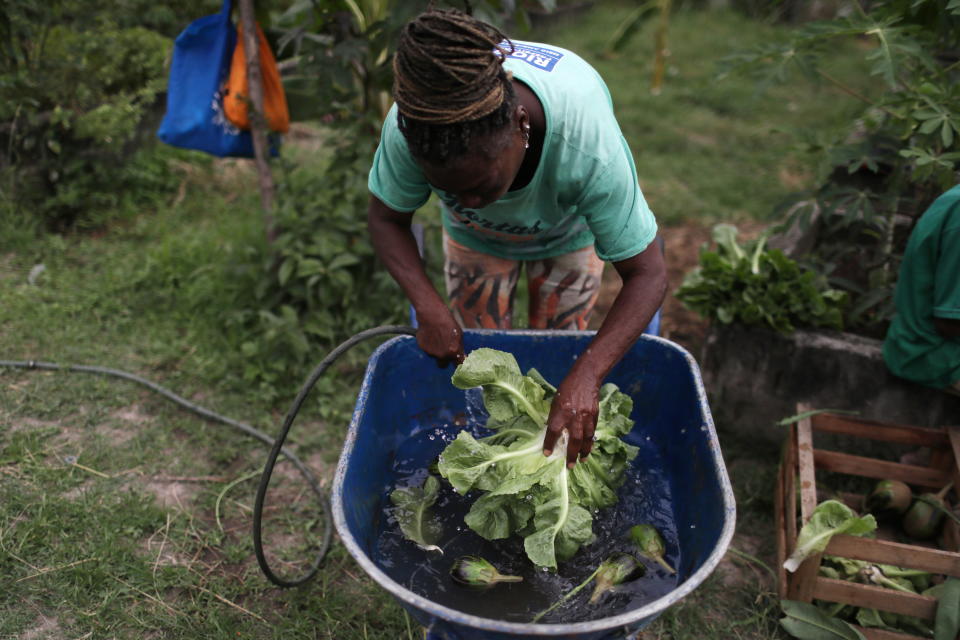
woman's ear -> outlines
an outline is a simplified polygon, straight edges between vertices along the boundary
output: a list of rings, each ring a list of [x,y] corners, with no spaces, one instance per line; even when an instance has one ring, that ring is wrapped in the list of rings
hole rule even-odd
[[[520,134],[524,144],[524,149],[528,149],[530,144],[530,119],[529,114],[523,105],[518,105],[515,112],[515,118],[517,129]]]
[[[515,121],[517,126],[521,132],[525,131],[529,131],[530,125],[530,117],[528,111],[522,104],[518,104],[515,111]]]

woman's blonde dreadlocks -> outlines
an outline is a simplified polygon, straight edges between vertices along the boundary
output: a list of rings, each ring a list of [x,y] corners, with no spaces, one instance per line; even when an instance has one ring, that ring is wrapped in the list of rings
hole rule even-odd
[[[510,121],[515,98],[510,78],[502,67],[503,59],[513,51],[512,43],[496,28],[459,11],[451,10],[429,10],[408,23],[402,30],[393,64],[394,74],[393,95],[398,107],[398,123],[414,156],[437,164],[468,151],[471,139],[498,129]]]

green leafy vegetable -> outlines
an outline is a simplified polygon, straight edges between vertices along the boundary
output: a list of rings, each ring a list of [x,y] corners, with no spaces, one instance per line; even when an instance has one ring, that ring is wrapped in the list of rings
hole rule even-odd
[[[877,585],[900,592],[914,594],[921,592],[925,595],[940,597],[935,588],[928,588],[933,575],[927,571],[905,568],[836,556],[824,555],[820,570],[820,575],[865,584]],[[903,615],[866,607],[851,607],[837,602],[828,606],[821,602],[821,607],[826,613],[863,626],[906,632],[916,633],[922,637],[933,637],[933,629],[923,620],[915,616]]]
[[[859,536],[875,531],[877,524],[873,515],[859,516],[851,509],[838,500],[825,500],[818,505],[809,519],[802,527],[798,535],[796,549],[784,563],[784,568],[791,572],[795,571],[806,558],[813,554],[824,550],[833,536],[839,534]]]
[[[502,582],[521,582],[523,578],[518,576],[502,574],[487,560],[478,556],[467,555],[459,557],[450,568],[450,574],[453,580],[462,585],[477,588],[488,588]]]
[[[810,410],[786,417],[776,422],[776,426],[789,426],[803,419],[824,413],[842,414],[858,416],[861,415],[859,411],[835,409],[813,409],[815,410]]]
[[[428,475],[422,487],[403,487],[395,489],[390,495],[391,500],[396,507],[395,516],[402,531],[406,538],[414,542],[422,549],[428,551],[436,551],[442,553],[442,549],[436,544],[442,536],[442,527],[439,522],[434,519],[430,508],[436,501],[439,489],[439,482],[435,476]]]
[[[792,332],[796,326],[806,326],[842,328],[841,312],[846,302],[846,293],[828,287],[825,279],[804,268],[777,249],[765,249],[766,235],[740,246],[737,242],[737,229],[728,223],[714,226],[713,235],[717,250],[701,249],[698,267],[686,276],[675,296],[686,306],[707,318],[718,320],[722,324],[736,323],[749,326],[763,325],[784,333]]]
[[[897,621],[896,617],[873,608],[868,608],[862,607],[857,610],[856,616],[856,620],[859,625],[864,627],[881,628],[891,630],[898,630],[894,623]]]
[[[566,433],[561,436],[549,457],[542,454],[550,403],[556,391],[535,369],[523,376],[512,354],[483,347],[472,352],[455,371],[451,382],[462,390],[482,386],[484,403],[490,416],[486,426],[494,431],[493,435],[477,439],[464,430],[441,453],[438,470],[461,495],[475,489],[485,493],[475,501],[465,519],[466,524],[485,539],[493,540],[521,534],[527,556],[535,565],[556,569],[558,561],[572,557],[582,545],[593,540],[591,512],[614,504],[629,461],[634,458],[638,450],[620,439],[632,429],[632,400],[611,383],[602,386],[593,453],[569,470],[566,465]]]
[[[957,638],[960,633],[960,579],[949,577],[942,585],[938,598],[938,603],[935,617],[934,640],[949,640]]]
[[[803,640],[865,640],[864,636],[855,628],[849,624],[825,613],[813,604],[788,600],[781,600],[781,606],[785,616],[780,621],[781,626],[794,637]]]
[[[672,566],[668,564],[664,558],[666,549],[664,541],[661,535],[652,525],[647,524],[635,525],[630,530],[629,535],[631,539],[637,547],[641,554],[653,560],[662,566],[668,573],[672,574],[676,573]]]

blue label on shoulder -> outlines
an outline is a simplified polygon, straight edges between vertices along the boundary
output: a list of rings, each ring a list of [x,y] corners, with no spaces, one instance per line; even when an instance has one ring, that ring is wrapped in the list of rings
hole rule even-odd
[[[564,54],[556,50],[524,44],[515,44],[515,51],[508,57],[523,60],[534,67],[546,71],[551,71],[560,60]]]

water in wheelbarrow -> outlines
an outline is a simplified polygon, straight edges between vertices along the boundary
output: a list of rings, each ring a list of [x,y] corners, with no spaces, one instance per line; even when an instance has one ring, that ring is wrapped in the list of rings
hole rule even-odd
[[[540,620],[545,623],[571,623],[598,619],[638,608],[672,591],[678,579],[653,562],[641,557],[626,535],[631,526],[641,523],[653,524],[666,539],[668,560],[674,567],[679,564],[676,527],[672,515],[668,481],[658,464],[629,469],[617,505],[593,514],[595,541],[581,548],[573,558],[560,564],[556,572],[537,570],[526,556],[520,537],[496,541],[487,541],[466,527],[464,516],[479,493],[460,496],[444,480],[432,515],[442,523],[444,534],[439,543],[444,553],[425,551],[403,536],[396,521],[388,494],[399,486],[422,486],[430,465],[463,427],[480,436],[491,433],[480,426],[483,422],[482,410],[476,410],[480,398],[478,394],[468,399],[466,416],[427,414],[418,417],[422,424],[398,447],[387,486],[383,487],[381,507],[385,517],[381,518],[374,549],[374,562],[398,583],[429,600],[472,615],[515,622],[530,622],[534,615],[549,606],[590,575],[605,558],[615,552],[633,553],[646,567],[646,575],[613,590],[594,604],[588,604],[592,585]],[[523,576],[523,582],[499,584],[487,590],[470,589],[454,582],[448,572],[457,556],[476,555],[486,558],[502,573]],[[658,455],[653,442],[640,440],[641,458],[652,459]]]

